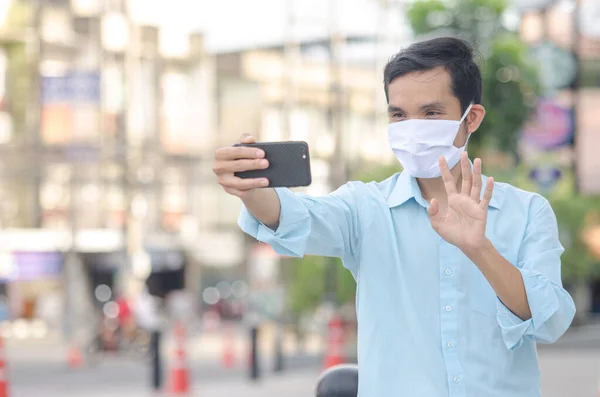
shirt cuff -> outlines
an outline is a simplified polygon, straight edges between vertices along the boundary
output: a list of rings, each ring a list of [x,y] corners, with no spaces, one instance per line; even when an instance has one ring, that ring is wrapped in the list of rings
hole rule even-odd
[[[501,329],[504,342],[506,346],[509,350],[514,350],[518,348],[522,345],[524,336],[533,334],[542,327],[559,308],[559,302],[553,287],[547,278],[541,274],[527,269],[522,269],[518,268],[522,275],[529,305],[532,316],[530,319],[523,321],[513,313],[498,299],[497,302],[497,320]]]
[[[258,220],[243,205],[238,221],[239,227],[246,233],[252,236],[261,242],[271,245],[275,252],[281,255],[299,257],[303,256],[308,235],[310,231],[310,215],[301,198],[287,188],[275,188],[275,191],[278,195],[280,202],[280,215],[279,224],[276,230],[270,228]]]

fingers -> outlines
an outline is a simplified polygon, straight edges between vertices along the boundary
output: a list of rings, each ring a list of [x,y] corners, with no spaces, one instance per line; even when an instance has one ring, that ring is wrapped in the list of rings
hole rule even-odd
[[[429,208],[428,206],[427,211],[430,217],[433,216],[435,216],[439,211],[439,204],[438,202],[435,198],[431,200],[430,203]]]
[[[223,147],[216,150],[215,157],[216,161],[228,161],[242,159],[249,159],[264,158],[265,154],[263,150],[255,148],[250,147],[238,146],[234,146],[230,147]]]
[[[467,153],[463,152],[461,155],[461,169],[462,179],[461,194],[468,196],[471,192],[472,186],[472,175],[471,168]]]
[[[243,134],[240,139],[240,143],[249,144],[255,143],[256,141],[254,137],[253,137],[249,134]]]
[[[258,188],[267,187],[269,183],[268,179],[264,178],[250,178],[246,179],[237,177],[231,174],[227,174],[219,178],[219,184],[225,189],[232,189],[240,191],[245,191],[254,189]]]
[[[490,176],[487,180],[483,198],[480,204],[482,208],[487,209],[489,205],[493,195],[494,183],[494,178]]]
[[[435,199],[432,199],[428,208],[427,209],[428,214],[433,227],[436,229],[441,217],[441,214],[439,202]]]
[[[240,197],[244,196],[247,192],[254,189],[269,186],[269,181],[265,178],[240,178],[235,176],[235,173],[245,171],[265,169],[269,167],[269,162],[264,158],[265,154],[263,150],[254,147],[236,146],[231,146],[218,149],[215,154],[215,162],[213,168],[213,172],[217,175],[219,183],[227,193]],[[250,144],[255,143],[255,138],[245,133],[240,139],[241,144]]]
[[[258,159],[245,159],[226,161],[218,161],[214,164],[213,168],[213,172],[218,175],[220,174],[233,173],[254,170],[265,169],[269,167],[269,162],[265,159],[256,158]]]
[[[448,196],[452,195],[457,193],[455,180],[449,169],[448,165],[443,155],[439,160],[440,167],[445,188]]]
[[[244,191],[232,188],[226,187],[224,187],[225,192],[231,195],[239,197],[243,197],[247,192],[248,191]]]
[[[470,194],[471,199],[479,203],[481,195],[482,182],[481,169],[481,161],[478,157],[474,160],[473,171],[473,180],[472,184],[471,195]]]

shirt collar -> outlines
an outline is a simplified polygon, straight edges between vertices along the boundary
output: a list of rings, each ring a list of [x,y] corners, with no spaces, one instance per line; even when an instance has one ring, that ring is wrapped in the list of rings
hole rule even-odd
[[[418,184],[416,178],[411,176],[404,170],[397,179],[394,187],[388,196],[387,201],[388,206],[391,208],[402,205],[412,198],[425,208],[428,204],[423,197]],[[500,209],[500,201],[497,194],[501,194],[500,189],[495,188],[489,206],[496,209]],[[481,194],[481,198],[483,198],[488,177],[482,174],[482,182],[483,186]]]

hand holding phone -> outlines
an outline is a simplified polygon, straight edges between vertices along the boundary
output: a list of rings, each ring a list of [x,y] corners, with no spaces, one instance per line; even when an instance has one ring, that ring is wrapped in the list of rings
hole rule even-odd
[[[264,151],[259,149],[248,147],[242,147],[228,146],[220,148],[216,151],[213,171],[216,175],[219,183],[227,193],[243,198],[246,194],[255,189],[261,187],[267,187],[269,183],[268,179],[264,178],[252,179],[242,179],[235,176],[235,172],[262,169],[266,169],[269,165],[268,160],[266,160]],[[241,140],[242,143],[255,143],[254,138],[248,135],[244,135]]]
[[[261,178],[265,178],[269,180],[269,187],[294,187],[307,186],[311,184],[311,180],[310,159],[308,146],[306,142],[298,141],[285,141],[279,142],[241,143],[233,146],[240,147],[246,147],[264,151],[265,157],[269,164],[269,168],[241,171],[235,172],[236,177],[244,179]]]
[[[281,187],[306,186],[311,183],[309,154],[307,145],[303,142],[286,142],[256,143],[253,137],[244,134],[240,144],[221,148],[216,151],[213,171],[217,176],[219,183],[227,193],[243,198],[248,193],[254,189],[268,187]],[[271,167],[271,162],[275,162],[275,166]]]

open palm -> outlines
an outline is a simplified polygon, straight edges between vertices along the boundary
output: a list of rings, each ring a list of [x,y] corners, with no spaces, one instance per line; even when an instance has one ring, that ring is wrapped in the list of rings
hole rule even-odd
[[[457,184],[444,158],[440,158],[440,166],[442,173],[442,177],[448,198],[448,204],[446,210],[441,210],[439,203],[435,198],[431,202],[428,211],[433,228],[443,239],[463,250],[476,248],[482,246],[486,239],[485,234],[489,203],[492,197],[494,183],[493,178],[488,178],[483,197],[481,199],[482,181],[480,159],[475,159],[472,172],[467,153],[463,153],[461,160],[462,184],[460,193],[457,189]]]

